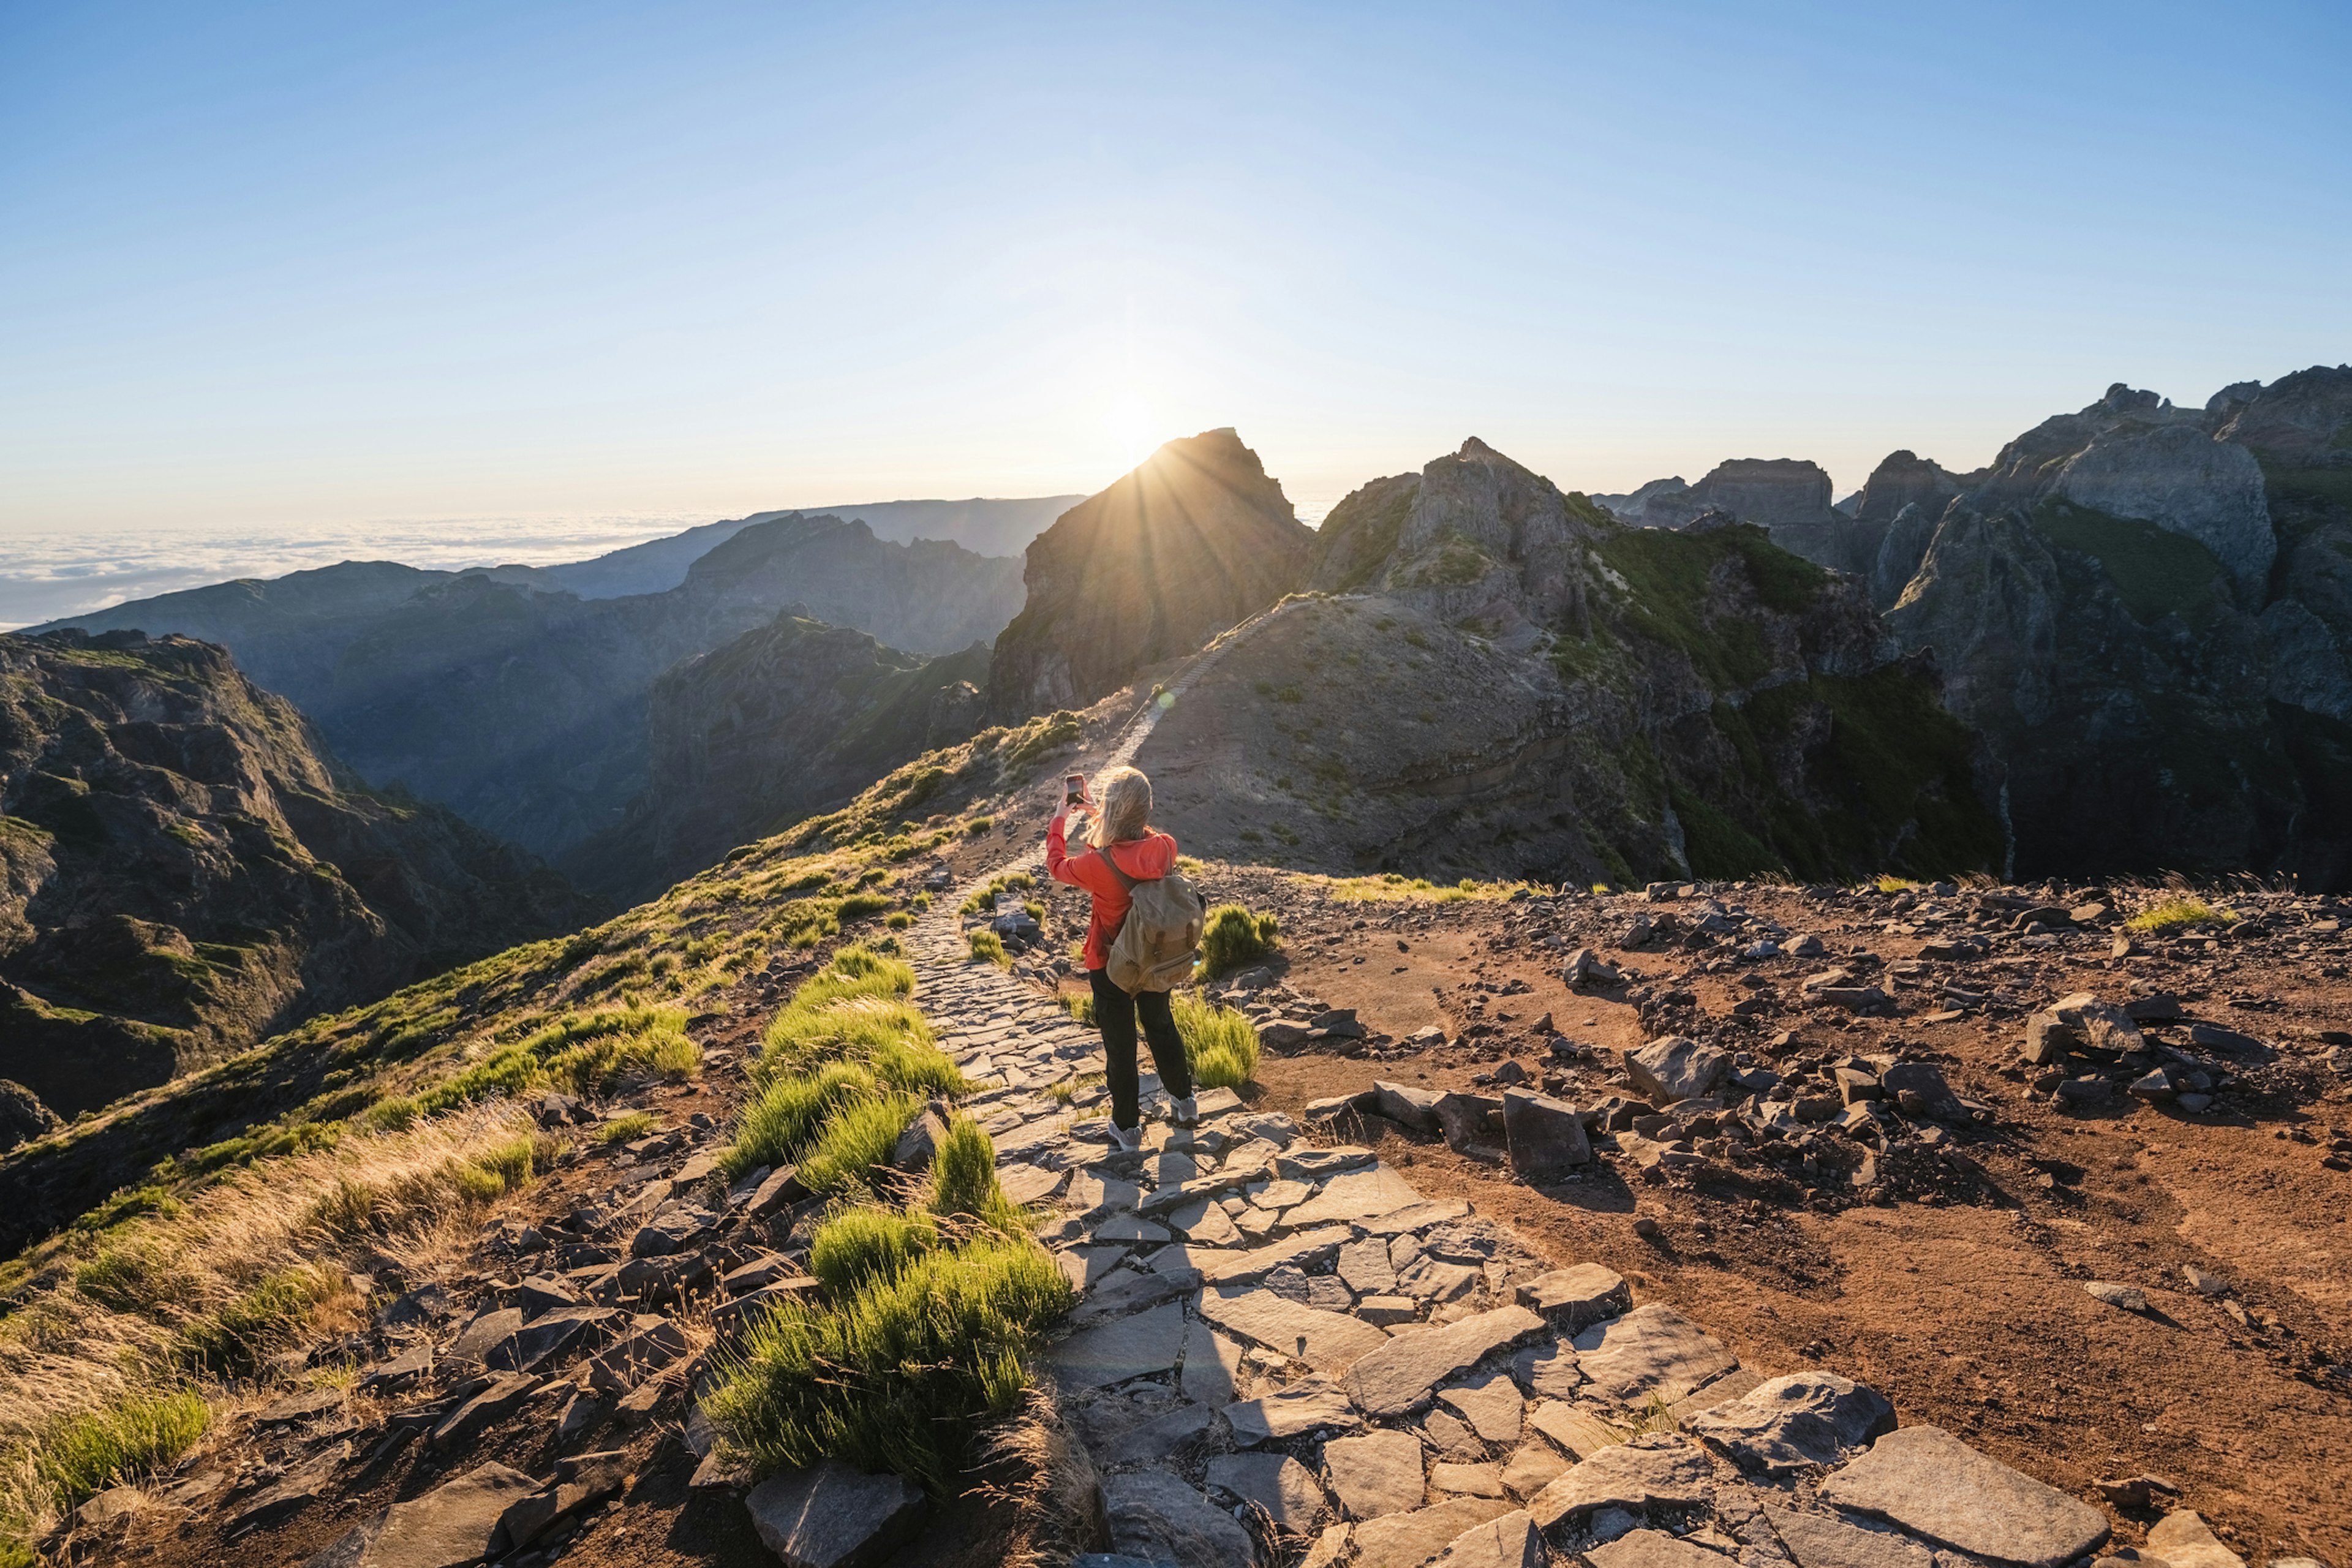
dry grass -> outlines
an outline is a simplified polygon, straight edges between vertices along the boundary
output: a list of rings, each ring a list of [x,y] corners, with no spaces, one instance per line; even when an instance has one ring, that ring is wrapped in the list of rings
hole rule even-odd
[[[1520,889],[1541,891],[1533,884],[1522,880],[1486,882],[1465,878],[1452,885],[1436,884],[1424,878],[1408,878],[1400,873],[1339,878],[1297,872],[1292,879],[1315,886],[1336,901],[1406,901],[1447,902],[1507,900]]]
[[[266,1357],[362,1309],[344,1275],[364,1254],[383,1254],[415,1273],[446,1258],[473,1237],[481,1206],[527,1180],[547,1152],[527,1116],[504,1108],[421,1122],[401,1132],[347,1137],[336,1147],[238,1172],[181,1205],[97,1232],[71,1232],[33,1252],[16,1310],[0,1325],[0,1563],[21,1552],[89,1492],[172,1464],[204,1431],[206,1396],[218,1397],[217,1377],[247,1378]]]

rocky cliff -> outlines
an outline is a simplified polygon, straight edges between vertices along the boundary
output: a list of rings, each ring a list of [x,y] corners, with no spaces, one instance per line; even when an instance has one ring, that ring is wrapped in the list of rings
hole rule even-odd
[[[1315,540],[1254,453],[1229,427],[1168,443],[1134,471],[1068,511],[1028,547],[1024,575],[1026,595],[1023,609],[996,640],[988,689],[992,712],[1006,719],[1095,701],[1150,664],[1192,652],[1216,634],[1270,605],[1298,585]]]
[[[1897,868],[1940,874],[1996,864],[2002,846],[1970,735],[1943,709],[1931,661],[1902,656],[1856,584],[1811,564],[1718,510],[1675,529],[1632,527],[1475,440],[1418,472],[1372,481],[1336,507],[1318,535],[1307,600],[1294,601],[1232,647],[1174,705],[1138,759],[1155,776],[1171,827],[1208,852],[1347,871],[1381,869],[1621,882],[1675,875],[1746,876],[1778,868],[1816,879]]]
[[[1681,527],[1710,509],[1762,527],[1780,547],[1816,563],[1843,570],[1865,571],[1876,534],[1832,507],[1831,478],[1816,463],[1795,459],[1733,459],[1718,465],[1695,485],[1685,485],[1678,478],[1652,481],[1628,495],[1592,498],[1621,521],[1636,526]]]
[[[881,542],[864,523],[795,515],[741,527],[695,563],[680,584],[665,592],[591,600],[550,585],[548,574],[513,569],[451,574],[357,563],[262,584],[233,584],[115,608],[88,624],[220,636],[263,686],[295,697],[345,762],[373,784],[403,787],[538,854],[553,857],[614,826],[647,782],[648,693],[664,669],[769,624],[786,606],[922,653],[949,653],[993,636],[1019,605],[1018,563],[974,555],[951,542]]]
[[[583,886],[626,899],[645,898],[720,859],[730,849],[777,831],[802,816],[837,805],[913,756],[967,739],[981,726],[989,653],[985,643],[935,659],[902,653],[863,633],[787,612],[771,624],[666,671],[652,689],[649,782],[618,826],[587,840],[564,858],[564,868]]]
[[[23,1083],[51,1109],[68,1116],[228,1054],[311,1013],[355,1003],[518,941],[573,929],[597,910],[547,868],[438,808],[368,794],[326,751],[293,706],[244,679],[223,649],[185,639],[66,633],[0,638],[0,1078]]]
[[[1888,622],[1906,647],[1936,650],[1956,710],[1987,735],[2008,770],[2008,804],[2020,875],[2249,868],[2290,871],[2331,889],[2352,879],[2352,828],[2340,806],[2352,802],[2352,600],[2344,563],[2352,555],[2352,367],[2232,385],[2196,410],[2118,384],[2084,410],[2050,418],[2006,445],[1988,469],[1967,477],[1929,527],[1915,504],[1898,518],[1874,584],[1883,592],[1903,563],[1893,555],[1898,531],[1918,542],[1919,558],[1895,597]]]

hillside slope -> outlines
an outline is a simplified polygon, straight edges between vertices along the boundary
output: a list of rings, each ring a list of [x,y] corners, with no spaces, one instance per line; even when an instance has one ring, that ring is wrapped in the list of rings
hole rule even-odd
[[[596,908],[538,862],[440,809],[365,794],[289,704],[245,680],[222,649],[186,639],[0,636],[0,1076],[23,1083],[67,1117],[220,1058],[316,1012],[345,1006],[518,941],[575,927]]]
[[[731,848],[771,836],[803,815],[837,806],[913,756],[967,739],[981,726],[988,656],[984,643],[932,659],[900,652],[863,633],[786,612],[772,623],[672,668],[656,681],[651,695],[649,783],[618,825],[589,838],[566,855],[562,866],[583,887],[627,899],[646,898],[718,860]]]

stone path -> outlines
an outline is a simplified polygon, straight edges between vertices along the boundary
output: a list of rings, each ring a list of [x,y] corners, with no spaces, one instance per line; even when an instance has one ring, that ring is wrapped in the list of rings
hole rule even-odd
[[[1101,1089],[1046,1091],[1104,1068],[1098,1039],[1037,986],[970,958],[957,890],[910,932],[920,1003],[976,1091],[964,1105],[993,1136],[1007,1192],[1054,1212],[1040,1233],[1082,1295],[1067,1332],[1045,1356],[1065,1420],[1100,1470],[1115,1550],[1089,1568],[1140,1563],[1481,1568],[1588,1557],[1599,1568],[1929,1568],[1976,1561],[2053,1567],[2083,1558],[2108,1537],[2106,1515],[1925,1426],[1895,1431],[1891,1405],[1873,1390],[1822,1372],[1763,1381],[1701,1326],[1664,1304],[1635,1304],[1622,1279],[1590,1262],[1561,1268],[1459,1202],[1430,1202],[1367,1149],[1327,1144],[1281,1114],[1251,1112],[1230,1089],[1203,1092],[1197,1131],[1172,1129],[1155,1078],[1143,1076],[1147,1146],[1135,1155],[1108,1151]],[[1103,764],[1131,757],[1160,710],[1142,711]]]

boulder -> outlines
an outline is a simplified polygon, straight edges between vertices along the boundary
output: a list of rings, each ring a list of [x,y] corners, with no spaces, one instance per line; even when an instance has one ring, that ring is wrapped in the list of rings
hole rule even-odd
[[[1968,1552],[2036,1568],[2061,1568],[2107,1540],[2111,1527],[2103,1512],[1979,1453],[1940,1427],[1919,1425],[1887,1434],[1822,1483],[1822,1500],[1885,1519],[1916,1534]]]
[[[1905,1115],[1936,1121],[1966,1123],[1971,1118],[1949,1086],[1938,1067],[1926,1062],[1902,1062],[1886,1068],[1878,1080],[1885,1097],[1894,1100]]]
[[[879,1560],[912,1537],[920,1527],[925,1507],[921,1489],[895,1474],[867,1474],[829,1458],[818,1464],[773,1475],[752,1489],[744,1500],[760,1540],[788,1568],[862,1568]]]
[[[1591,1163],[1591,1145],[1576,1108],[1567,1102],[1539,1094],[1508,1090],[1502,1096],[1504,1123],[1508,1157],[1513,1169],[1526,1180],[1536,1181],[1555,1179]]]
[[[1668,1037],[1654,1040],[1625,1056],[1626,1073],[1644,1093],[1660,1102],[1673,1102],[1710,1093],[1724,1081],[1734,1067],[1731,1054],[1682,1037]]]
[[[1500,1155],[1506,1142],[1503,1121],[1503,1100],[1497,1096],[1466,1091],[1450,1091],[1439,1096],[1433,1110],[1447,1145],[1458,1152]]]
[[[397,1502],[351,1530],[309,1559],[305,1568],[464,1568],[489,1552],[493,1535],[509,1505],[541,1489],[538,1480],[500,1464],[487,1464],[405,1502]]]
[[[1893,1406],[1873,1389],[1829,1373],[1807,1372],[1769,1380],[1740,1398],[1714,1405],[1684,1420],[1684,1431],[1726,1453],[1747,1470],[1775,1477],[1813,1467],[1835,1466],[1851,1451],[1895,1428]]]
[[[2122,1055],[2145,1049],[2145,1040],[2137,1026],[2123,1008],[2103,1002],[2091,993],[2076,993],[2061,999],[2050,1012],[2074,1033],[2083,1048],[2105,1054]]]

